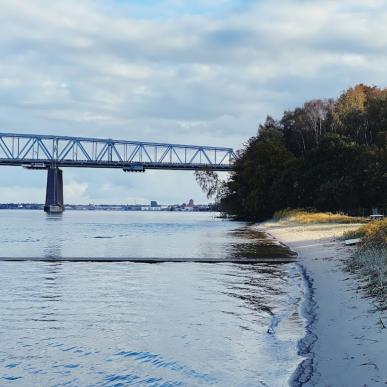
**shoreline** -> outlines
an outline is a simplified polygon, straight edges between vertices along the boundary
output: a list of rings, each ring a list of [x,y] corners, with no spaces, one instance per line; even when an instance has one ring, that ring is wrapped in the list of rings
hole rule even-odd
[[[288,383],[292,386],[356,386],[367,387],[387,384],[387,367],[385,363],[387,356],[387,329],[381,329],[379,320],[387,321],[387,313],[376,310],[376,301],[368,297],[361,289],[361,280],[354,275],[344,271],[344,260],[349,259],[355,247],[346,246],[338,238],[345,231],[359,227],[355,224],[321,224],[299,225],[282,222],[264,222],[256,225],[257,229],[270,235],[298,254],[298,265],[303,278],[305,291],[302,306],[302,314],[305,319],[305,336],[298,342],[298,354],[305,357],[294,372]]]
[[[300,306],[301,315],[305,321],[305,335],[299,341],[297,345],[297,355],[305,357],[298,365],[289,379],[289,385],[292,387],[300,387],[306,385],[306,383],[310,381],[314,373],[314,357],[313,346],[318,339],[314,331],[314,327],[317,317],[317,304],[314,297],[313,280],[308,274],[305,269],[305,267],[298,263],[296,264],[302,276],[303,284],[304,298]]]

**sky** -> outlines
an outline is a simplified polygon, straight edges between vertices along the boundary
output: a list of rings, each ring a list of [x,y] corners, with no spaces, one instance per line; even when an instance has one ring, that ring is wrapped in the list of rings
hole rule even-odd
[[[0,0],[0,132],[53,134],[221,146],[239,148],[252,136],[268,114],[279,118],[284,110],[300,106],[308,99],[336,97],[345,89],[360,82],[385,88],[387,81],[387,2],[377,0],[274,0],[270,1],[234,0],[102,0]],[[208,202],[197,185],[192,171],[150,171],[132,174],[116,170],[73,169],[64,169],[65,203],[144,203],[154,200],[164,203],[183,203],[192,198],[197,202]],[[46,175],[44,171],[30,171],[17,167],[0,167],[0,202],[44,202]]]

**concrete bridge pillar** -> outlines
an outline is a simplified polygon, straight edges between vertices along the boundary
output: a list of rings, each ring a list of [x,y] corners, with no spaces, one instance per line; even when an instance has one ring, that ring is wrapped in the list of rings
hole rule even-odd
[[[50,167],[47,172],[47,178],[46,199],[44,209],[45,212],[50,213],[61,213],[64,211],[63,190],[63,175],[62,170],[57,167]]]

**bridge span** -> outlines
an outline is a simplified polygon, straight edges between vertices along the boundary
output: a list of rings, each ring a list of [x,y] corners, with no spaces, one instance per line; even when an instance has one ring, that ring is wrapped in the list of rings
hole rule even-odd
[[[6,133],[0,133],[0,165],[7,166],[21,166],[28,169],[38,169],[47,170],[47,182],[45,212],[63,212],[64,208],[63,191],[63,173],[61,168],[65,167],[110,168],[121,169],[126,172],[143,172],[147,169],[182,170],[197,170],[230,171],[235,155],[232,148],[192,145],[161,143],[78,137],[47,135]]]

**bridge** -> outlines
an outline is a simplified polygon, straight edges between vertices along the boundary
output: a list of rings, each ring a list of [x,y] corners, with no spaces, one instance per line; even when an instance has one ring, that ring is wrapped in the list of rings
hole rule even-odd
[[[36,169],[47,170],[47,183],[45,207],[45,212],[58,213],[63,212],[64,208],[63,191],[63,167],[110,168],[120,169],[126,172],[143,172],[147,169],[231,171],[235,156],[233,148],[148,142],[62,136],[7,133],[0,133],[0,165],[7,166],[21,166],[28,169]]]

